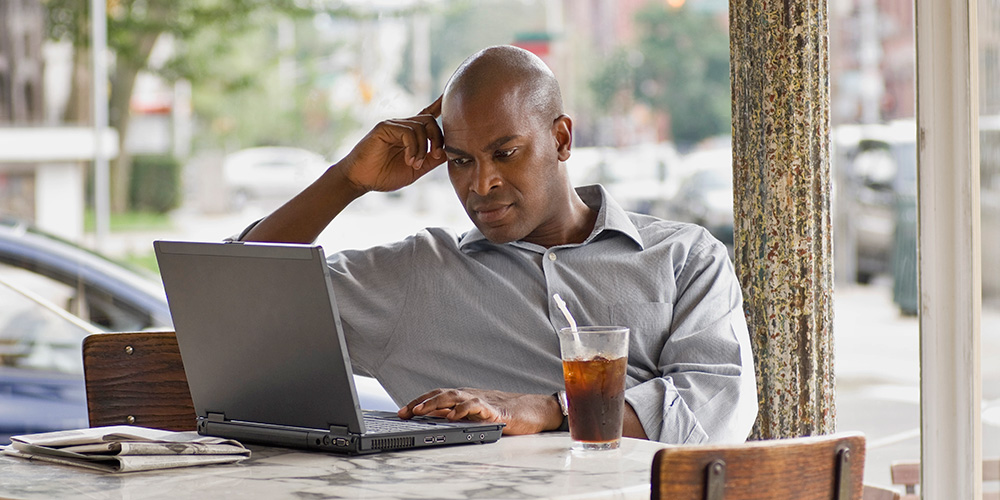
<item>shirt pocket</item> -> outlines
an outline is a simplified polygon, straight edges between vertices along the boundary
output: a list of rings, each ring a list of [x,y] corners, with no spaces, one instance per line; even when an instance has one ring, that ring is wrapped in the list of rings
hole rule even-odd
[[[651,375],[657,372],[658,361],[669,334],[672,318],[673,303],[663,302],[623,302],[611,306],[611,317],[613,325],[628,327],[630,331],[629,362],[630,368],[638,368]]]

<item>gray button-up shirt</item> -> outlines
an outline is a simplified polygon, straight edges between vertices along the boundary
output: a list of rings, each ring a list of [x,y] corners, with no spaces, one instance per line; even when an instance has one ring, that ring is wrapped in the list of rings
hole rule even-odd
[[[577,189],[586,204],[600,210],[595,227],[585,242],[548,248],[520,241],[504,244],[490,243],[476,228],[460,236],[445,228],[428,228],[402,241],[365,250],[348,250],[328,257],[354,370],[377,378],[399,405],[435,388],[469,387],[527,393],[551,393],[564,388],[556,330],[569,325],[551,297],[559,292],[580,325],[621,325],[631,329],[625,400],[634,408],[649,438],[668,443],[736,442],[745,440],[757,414],[757,397],[753,366],[740,289],[725,247],[701,227],[626,212],[598,185]]]

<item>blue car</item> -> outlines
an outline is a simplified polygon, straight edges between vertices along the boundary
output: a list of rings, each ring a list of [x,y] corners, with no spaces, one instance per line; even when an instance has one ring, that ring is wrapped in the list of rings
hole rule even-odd
[[[87,427],[88,421],[82,363],[82,341],[89,334],[119,331],[172,330],[172,323],[162,284],[155,274],[129,268],[73,244],[44,233],[16,220],[0,219],[0,373],[0,445],[7,444],[12,435]],[[397,407],[376,381],[366,377],[355,377],[361,406],[372,409],[393,410]]]

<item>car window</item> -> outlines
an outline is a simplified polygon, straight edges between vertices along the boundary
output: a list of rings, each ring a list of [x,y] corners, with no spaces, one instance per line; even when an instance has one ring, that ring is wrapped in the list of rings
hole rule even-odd
[[[890,187],[897,171],[896,160],[887,145],[871,146],[862,150],[854,160],[854,172],[862,182],[873,187]]]
[[[731,171],[727,170],[714,170],[707,170],[697,173],[694,180],[694,184],[701,190],[708,191],[708,190],[731,189],[733,185]]]
[[[118,300],[108,292],[91,286],[82,277],[62,276],[63,280],[58,280],[34,271],[6,264],[0,262],[0,279],[22,290],[26,290],[40,297],[49,303],[101,329],[108,331],[137,331],[153,326],[153,321],[148,312],[138,310]]]
[[[82,373],[81,344],[85,337],[100,330],[68,314],[38,295],[0,280],[0,302],[3,306],[0,310],[0,366],[78,374]]]

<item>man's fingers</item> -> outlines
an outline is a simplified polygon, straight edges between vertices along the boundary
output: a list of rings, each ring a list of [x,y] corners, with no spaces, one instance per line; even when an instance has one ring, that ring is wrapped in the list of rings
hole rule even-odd
[[[435,101],[421,111],[419,114],[424,115],[430,115],[437,119],[441,113],[441,107],[443,96],[444,95],[440,95]]]
[[[484,420],[491,421],[496,419],[496,413],[492,407],[478,398],[474,398],[462,402],[456,405],[452,411],[446,416],[450,420],[458,420],[462,419],[477,420]]]
[[[431,120],[425,127],[427,133],[427,137],[430,143],[430,152],[432,157],[439,160],[444,160],[444,140],[443,133],[436,120]]]
[[[444,390],[439,389],[425,394],[415,399],[399,410],[398,414],[402,418],[411,418],[412,416],[423,415],[439,416],[454,420],[463,418],[467,415],[473,415],[482,413],[485,406],[481,400],[456,389]]]
[[[413,410],[419,406],[430,400],[443,391],[440,389],[436,389],[426,393],[416,398],[398,410],[398,415],[402,418],[410,418],[418,414],[427,414],[424,412],[418,413]]]
[[[427,134],[431,144],[430,152],[433,157],[437,159],[443,159],[444,155],[443,149],[444,147],[444,141],[442,132],[436,120],[441,114],[441,110],[443,95],[440,95],[435,101],[421,111],[420,115],[430,116],[433,120],[426,124]]]
[[[419,169],[423,166],[428,150],[428,131],[424,122],[416,118],[404,120],[393,120],[386,122],[389,126],[397,140],[401,142],[403,147],[403,160],[409,166],[415,169]],[[435,140],[441,139],[432,139],[431,143]],[[440,134],[439,129],[436,133]]]
[[[412,142],[406,144],[406,151],[407,163],[415,169],[419,169],[423,165],[425,157],[427,153],[427,146],[428,140],[426,128],[420,121],[414,120],[408,120],[404,122],[409,128],[410,133],[412,137]]]

